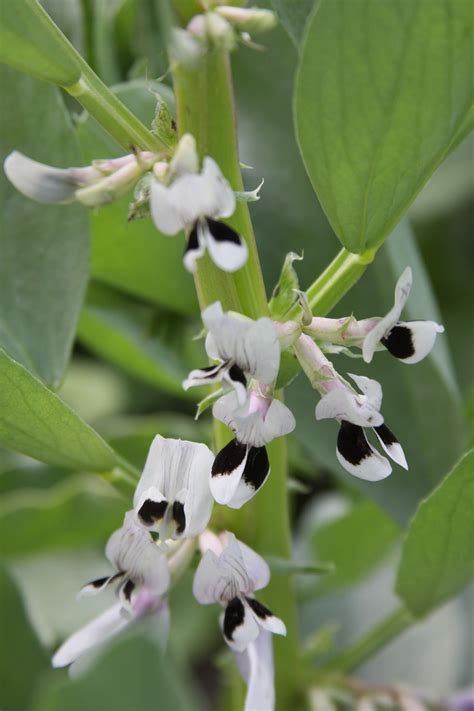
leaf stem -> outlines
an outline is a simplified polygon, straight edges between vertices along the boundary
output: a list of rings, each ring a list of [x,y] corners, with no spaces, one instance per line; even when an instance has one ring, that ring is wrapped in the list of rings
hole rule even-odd
[[[376,251],[372,249],[360,254],[352,253],[343,248],[328,266],[305,292],[312,312],[316,315],[323,316],[330,312],[338,302],[355,284],[375,257]],[[289,319],[298,319],[301,315],[301,307],[296,303],[285,317]]]
[[[318,675],[345,674],[358,667],[417,621],[405,607],[400,606],[365,634],[336,655],[324,666],[318,670]]]

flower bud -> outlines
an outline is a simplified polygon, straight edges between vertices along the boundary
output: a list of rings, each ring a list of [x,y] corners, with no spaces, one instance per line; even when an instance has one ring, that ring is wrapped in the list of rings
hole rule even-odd
[[[215,12],[228,21],[233,27],[239,31],[253,33],[266,32],[276,26],[277,22],[275,14],[270,10],[254,8],[245,8],[229,6],[220,6],[215,8]]]

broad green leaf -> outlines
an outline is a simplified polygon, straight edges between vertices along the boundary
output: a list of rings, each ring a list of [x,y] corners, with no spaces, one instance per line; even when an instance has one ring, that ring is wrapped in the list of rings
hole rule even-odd
[[[4,496],[13,492],[21,491],[25,489],[39,489],[44,490],[58,483],[64,478],[65,470],[58,467],[57,468],[44,465],[32,461],[28,461],[28,465],[6,468],[0,472],[0,494]],[[2,460],[5,453],[1,452]]]
[[[392,475],[379,483],[364,482],[348,475],[336,461],[337,422],[331,420],[315,422],[314,409],[319,397],[311,388],[305,376],[301,375],[289,390],[286,397],[288,405],[295,415],[297,423],[295,432],[304,447],[312,453],[316,461],[333,471],[345,482],[361,490],[398,520],[405,521],[413,514],[419,501],[431,491],[457,459],[465,446],[465,428],[461,401],[448,350],[449,332],[439,336],[435,349],[424,361],[415,365],[407,365],[398,361],[387,352],[377,353],[369,367],[360,360],[353,360],[341,355],[332,358],[336,368],[343,376],[348,372],[365,375],[380,381],[384,394],[382,408],[386,423],[402,443],[409,465],[408,473],[394,464]],[[414,276],[413,288],[403,314],[406,319],[432,319],[441,323],[442,319],[414,238],[406,224],[401,224],[387,242],[373,264],[356,287],[335,309],[334,317],[342,317],[353,313],[357,318],[384,315],[393,303],[393,287],[405,266],[411,265]]]
[[[274,10],[277,14],[281,22],[294,44],[298,47],[303,36],[305,25],[310,14],[318,0],[271,0],[271,4]]]
[[[45,687],[33,711],[58,711],[86,709],[90,711],[129,711],[133,709],[144,711],[159,708],[168,711],[191,711],[201,707],[188,685],[179,676],[169,660],[152,640],[152,629],[149,636],[135,634],[118,637],[102,652],[79,678],[71,680],[54,679],[50,685]]]
[[[66,549],[104,542],[113,530],[120,527],[128,502],[110,486],[97,477],[75,476],[47,489],[23,489],[2,497],[0,508],[0,534],[2,554],[7,558],[41,552]]]
[[[82,56],[86,56],[86,36],[84,5],[82,0],[67,0],[67,3],[62,0],[41,0],[41,4],[55,23],[75,48]]]
[[[316,575],[334,573],[335,567],[333,563],[321,563],[309,561],[305,562],[301,562],[296,560],[288,560],[272,557],[267,557],[267,561],[273,574],[296,575]]]
[[[2,170],[0,174],[2,226],[0,241],[0,344],[15,358],[53,387],[58,387],[69,357],[88,276],[89,248],[88,219],[86,211],[78,205],[41,205],[23,196],[9,183]],[[72,126],[58,89],[2,66],[0,70],[0,86],[2,97],[1,126],[1,157],[17,149],[37,160],[60,167],[80,164],[79,150]]]
[[[430,496],[421,503],[412,521],[403,547],[396,587],[396,591],[410,610],[417,616],[422,616],[461,592],[474,575],[474,450],[470,450],[457,464]]]
[[[196,301],[192,277],[183,269],[182,260],[184,241],[181,235],[166,237],[158,232],[149,218],[127,223],[129,197],[93,212],[91,219],[92,235],[92,275],[99,280],[177,312],[185,314],[196,311]],[[89,116],[83,115],[77,127],[77,134],[86,162],[99,157],[108,157],[118,155],[122,152]],[[155,114],[156,100],[151,90],[156,88],[155,83],[149,87],[145,81],[137,80],[117,86],[115,90],[117,96],[149,126]],[[169,99],[169,90],[160,86],[158,91],[163,92],[165,100]]]
[[[325,594],[338,588],[346,587],[360,581],[387,557],[393,548],[400,535],[400,529],[393,522],[379,507],[368,501],[363,501],[343,516],[318,528],[311,537],[312,549],[319,559],[332,560],[335,571],[320,580],[317,587],[318,593]]]
[[[269,306],[272,319],[282,320],[285,315],[294,304],[298,297],[294,290],[299,289],[299,280],[296,272],[293,266],[293,261],[301,261],[303,257],[293,252],[291,252],[286,255],[279,279],[273,291]]]
[[[311,19],[304,38],[295,90],[295,121],[301,152],[310,178],[331,224],[342,244],[352,252],[378,247],[394,227],[416,195],[437,167],[468,132],[473,120],[472,101],[471,34],[473,17],[471,0],[400,0],[393,2],[322,0]]]
[[[186,399],[196,400],[196,395],[192,392],[183,391],[182,382],[189,370],[186,363],[187,338],[189,334],[184,332],[184,326],[176,315],[172,316],[158,311],[150,305],[134,301],[116,291],[102,285],[93,283],[89,289],[85,305],[78,328],[78,337],[80,342],[94,352],[122,368],[131,374],[165,391]]]
[[[3,711],[15,711],[28,708],[36,677],[49,667],[50,663],[45,652],[41,647],[29,623],[20,594],[13,580],[4,568],[0,568],[0,628],[2,632],[3,651],[0,657],[0,704]],[[3,537],[2,546],[5,542]]]
[[[37,0],[1,0],[0,45],[0,61],[22,71],[44,80],[63,86],[72,85],[79,80],[81,72],[75,60],[69,55],[68,44]]]
[[[0,350],[0,445],[15,450],[49,464],[93,471],[107,471],[120,464],[120,459],[103,439],[57,396],[53,393],[21,365],[9,357],[4,351]]]

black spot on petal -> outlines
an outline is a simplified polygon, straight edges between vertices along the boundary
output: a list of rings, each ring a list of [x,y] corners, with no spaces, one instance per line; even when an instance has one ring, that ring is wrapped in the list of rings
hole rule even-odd
[[[243,624],[245,617],[245,610],[243,602],[237,597],[230,600],[225,609],[223,628],[224,635],[227,639],[232,641],[234,632],[235,632],[236,628]]]
[[[381,339],[382,343],[392,355],[401,360],[408,358],[414,355],[415,351],[411,330],[409,327],[402,325],[396,325],[391,330],[387,336]]]
[[[157,502],[147,498],[138,511],[138,515],[140,519],[145,525],[150,526],[162,519],[169,503],[165,500]]]
[[[209,231],[214,239],[218,242],[222,242],[225,241],[240,245],[242,244],[242,240],[239,234],[229,226],[221,222],[208,218],[206,219]]]
[[[177,524],[177,528],[176,530],[178,534],[182,534],[184,532],[186,525],[186,518],[184,508],[184,504],[178,500],[173,503],[172,514],[173,518]]]
[[[124,598],[129,602],[130,602],[131,596],[135,588],[135,584],[132,580],[128,579],[124,584],[121,590],[121,592]]]
[[[194,251],[200,249],[199,239],[198,235],[197,222],[195,222],[193,227],[189,235],[187,244],[185,250],[185,255],[189,251]]]
[[[267,452],[265,446],[260,447],[249,447],[249,450],[247,460],[243,474],[243,479],[245,483],[253,487],[255,491],[261,487],[269,473],[270,466]]]
[[[238,442],[236,438],[225,446],[217,455],[212,466],[211,475],[214,476],[229,475],[241,464],[245,457],[247,452],[247,446]]]
[[[273,613],[266,607],[264,605],[254,598],[246,597],[247,602],[253,611],[259,618],[264,619],[268,617],[272,617]]]
[[[110,576],[106,576],[95,580],[87,584],[89,585],[97,589],[98,589],[104,586],[109,580]]]
[[[374,427],[374,429],[384,444],[388,446],[395,444],[399,444],[399,441],[389,428],[384,424],[377,427]]]
[[[363,459],[372,455],[372,451],[367,441],[363,428],[343,420],[340,427],[337,440],[337,449],[346,461],[355,466],[359,465]]]
[[[229,380],[242,383],[245,387],[247,385],[247,381],[244,373],[240,367],[235,364],[230,367],[228,372]]]

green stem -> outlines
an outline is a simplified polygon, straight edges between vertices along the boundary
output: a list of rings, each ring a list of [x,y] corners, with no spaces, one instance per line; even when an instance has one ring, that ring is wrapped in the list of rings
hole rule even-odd
[[[41,6],[37,3],[30,3],[28,11],[34,13],[38,26],[38,31],[47,35],[63,62],[77,66],[79,75],[77,81],[69,85],[63,85],[63,88],[77,100],[123,148],[129,151],[132,146],[140,149],[158,152],[168,148],[158,137],[151,133],[135,115],[115,96],[93,71]]]
[[[368,659],[416,622],[411,613],[404,607],[400,607],[390,614],[364,635],[330,660],[328,664],[318,670],[318,675],[333,674],[345,674],[358,667]]]
[[[228,52],[215,51],[207,54],[198,65],[192,68],[174,63],[172,69],[179,134],[192,133],[196,139],[200,156],[211,155],[215,160],[235,191],[243,188],[237,146],[232,80]],[[272,472],[266,484],[254,499],[240,511],[225,513],[229,527],[259,552],[285,558],[290,555],[290,531],[286,479],[286,441],[281,438],[268,447]],[[246,240],[249,253],[247,264],[238,272],[231,274],[220,271],[207,256],[199,259],[195,282],[201,309],[218,299],[226,310],[235,310],[255,319],[268,314],[268,305],[248,205],[238,202],[234,215],[228,221]],[[288,635],[286,639],[275,640],[277,703],[281,709],[290,708],[298,686],[298,678],[291,672],[298,654],[296,608],[291,579],[287,576],[274,576],[264,596],[276,614],[282,617],[287,625]],[[219,423],[215,425],[216,444],[219,449],[229,440],[230,432]],[[276,514],[279,526],[274,526]]]
[[[323,272],[311,285],[305,292],[312,312],[316,315],[323,316],[330,312],[338,302],[355,284],[375,257],[375,250],[368,250],[361,254],[354,254],[343,248]],[[301,308],[297,303],[287,315],[286,319],[296,319],[301,316]]]

